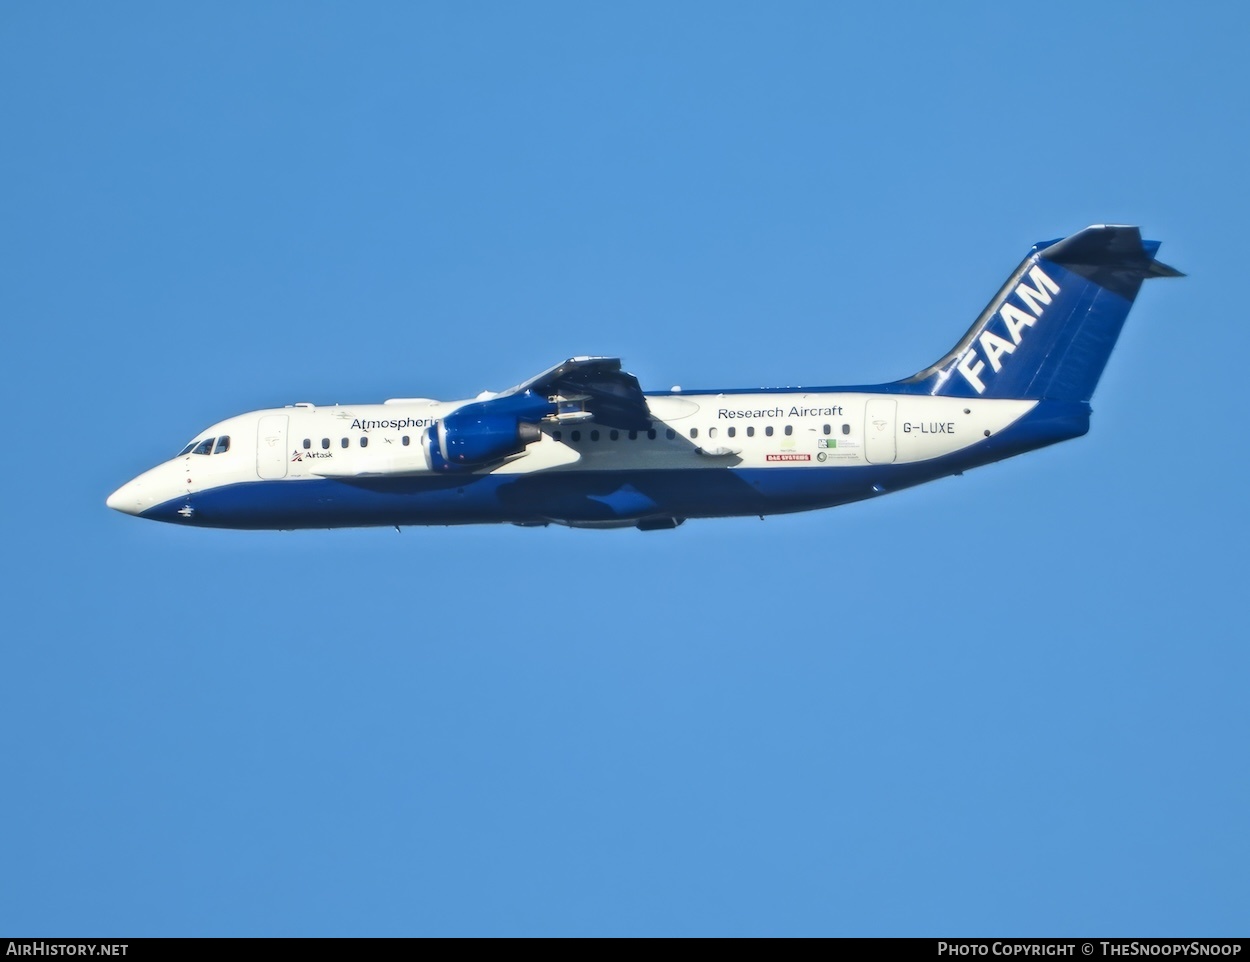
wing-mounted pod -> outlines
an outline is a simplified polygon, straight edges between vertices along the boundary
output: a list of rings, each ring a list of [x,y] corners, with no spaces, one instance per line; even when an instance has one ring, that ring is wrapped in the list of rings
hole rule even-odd
[[[567,396],[559,394],[552,397],[557,406],[557,412],[550,417],[559,425],[574,425],[593,420],[595,416],[593,411],[587,408],[587,402],[591,400],[590,395],[580,394],[575,394]]]

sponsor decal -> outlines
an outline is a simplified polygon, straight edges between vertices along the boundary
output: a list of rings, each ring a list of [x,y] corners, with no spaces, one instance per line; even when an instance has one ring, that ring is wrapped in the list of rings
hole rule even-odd
[[[816,457],[817,461],[822,463],[827,461],[828,456],[825,451],[818,451]]]
[[[412,427],[424,428],[434,425],[437,419],[431,418],[407,418],[383,420],[353,419],[350,430],[393,429],[402,429]]]
[[[980,395],[985,391],[983,376],[987,365],[976,349],[978,344],[993,371],[997,373],[1003,366],[1003,357],[1012,354],[1022,342],[1027,329],[1033,326],[1042,316],[1045,306],[1051,304],[1054,295],[1060,294],[1060,287],[1037,265],[1028,272],[1028,279],[1036,286],[1032,287],[1022,281],[1012,291],[1030,313],[1009,302],[1004,302],[996,316],[1002,321],[1009,339],[991,331],[986,327],[957,363],[957,369],[971,387]]]
[[[292,452],[291,462],[298,462],[302,461],[302,453],[297,449]]]
[[[843,415],[843,408],[840,404],[826,407],[806,407],[792,406],[788,411],[783,407],[778,407],[762,409],[737,409],[719,408],[717,415],[719,419],[776,419]]]
[[[771,462],[807,462],[811,460],[811,455],[798,453],[782,453],[780,454],[770,454],[766,455],[766,461]]]
[[[838,447],[838,440],[835,438],[818,438],[817,443],[817,448],[827,448],[831,449]]]

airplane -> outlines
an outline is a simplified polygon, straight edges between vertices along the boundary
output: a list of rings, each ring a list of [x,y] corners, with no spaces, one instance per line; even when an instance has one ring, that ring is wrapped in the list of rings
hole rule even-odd
[[[1137,226],[1095,225],[1064,238],[1036,244],[949,354],[912,376],[885,384],[838,387],[645,392],[616,357],[574,356],[506,391],[455,401],[397,397],[380,404],[318,406],[307,402],[230,417],[197,434],[176,456],[128,481],[106,499],[107,506],[129,515],[190,526],[241,529],[280,529],[504,523],[599,528],[672,529],[693,518],[772,515],[843,505],[928,482],[1086,434],[1095,387],[1144,279],[1184,275],[1155,259],[1160,242],[1144,241]]]

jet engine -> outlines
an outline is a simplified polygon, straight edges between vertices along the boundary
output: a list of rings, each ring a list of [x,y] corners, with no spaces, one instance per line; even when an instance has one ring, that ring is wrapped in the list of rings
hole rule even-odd
[[[427,444],[430,466],[433,470],[470,469],[501,460],[524,451],[527,445],[540,439],[541,432],[537,424],[522,420],[516,415],[490,409],[489,401],[465,406],[440,419],[428,429]]]

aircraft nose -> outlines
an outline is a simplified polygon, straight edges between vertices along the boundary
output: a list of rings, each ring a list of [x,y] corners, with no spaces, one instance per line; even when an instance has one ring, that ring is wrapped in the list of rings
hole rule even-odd
[[[136,479],[126,483],[111,494],[106,500],[107,507],[131,515],[137,515],[142,510],[141,487],[140,482]]]

